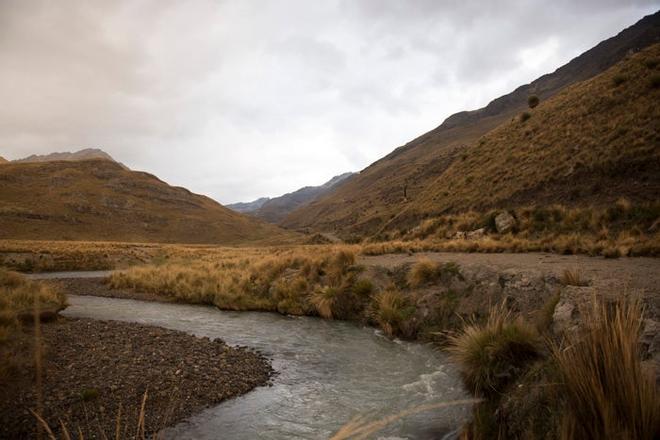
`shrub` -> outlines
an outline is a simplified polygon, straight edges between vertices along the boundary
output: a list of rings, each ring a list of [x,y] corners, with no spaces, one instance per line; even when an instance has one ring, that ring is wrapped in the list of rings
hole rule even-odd
[[[565,391],[566,404],[562,429],[562,439],[589,438],[648,439],[657,438],[660,431],[660,395],[653,375],[643,369],[639,353],[639,338],[642,322],[642,308],[637,300],[620,300],[612,306],[595,300],[590,315],[585,319],[586,327],[584,332],[568,338],[565,342],[565,348],[555,347],[553,355],[557,362]]]
[[[659,63],[659,60],[656,58],[649,58],[644,61],[645,66],[650,69],[654,69]]]
[[[613,76],[612,81],[613,85],[616,87],[620,86],[622,84],[627,81],[627,77],[623,76],[625,75],[618,74],[618,75]]]
[[[660,74],[655,74],[651,76],[649,83],[650,87],[655,89],[656,88],[660,88]]]
[[[513,319],[503,305],[491,309],[485,324],[470,323],[457,335],[449,338],[449,351],[458,364],[464,381],[468,389],[475,394],[481,396],[491,396],[500,393],[524,372],[531,362],[539,357],[540,339],[535,329],[526,323],[521,318]]]
[[[369,280],[363,278],[356,281],[352,288],[353,293],[359,297],[368,297],[374,292],[374,287],[373,283]]]
[[[528,112],[524,112],[519,116],[520,122],[524,123],[525,122],[531,118],[531,114]]]
[[[539,105],[540,100],[539,100],[538,96],[534,95],[528,97],[528,105],[530,109],[532,109]]]

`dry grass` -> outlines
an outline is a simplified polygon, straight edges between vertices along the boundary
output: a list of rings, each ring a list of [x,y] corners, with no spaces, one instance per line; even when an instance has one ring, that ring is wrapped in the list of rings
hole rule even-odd
[[[540,347],[540,339],[535,329],[520,318],[514,319],[509,311],[502,305],[491,309],[485,324],[469,323],[458,335],[450,337],[449,351],[458,364],[465,383],[468,389],[476,395],[481,396],[491,396],[504,391],[506,387],[524,372],[529,363],[539,357]]]
[[[402,336],[410,338],[416,335],[417,330],[417,326],[413,318],[415,310],[415,306],[407,295],[397,290],[390,289],[380,293],[375,296],[372,306],[373,312],[373,318],[383,331],[389,336]]]
[[[566,269],[563,273],[560,281],[563,285],[568,286],[572,286],[583,287],[589,285],[589,281],[582,278],[581,272],[577,269],[572,270]]]
[[[654,439],[660,434],[660,397],[654,376],[642,366],[639,351],[639,338],[642,322],[642,310],[639,302],[635,300],[621,300],[611,307],[604,303],[595,301],[591,315],[585,319],[586,329],[580,336],[569,337],[563,348],[555,348],[554,353],[563,380],[567,404],[562,429],[562,438],[568,439],[581,438]]]

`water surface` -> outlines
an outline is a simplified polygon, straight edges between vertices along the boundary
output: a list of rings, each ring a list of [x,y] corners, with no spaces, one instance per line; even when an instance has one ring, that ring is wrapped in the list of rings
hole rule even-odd
[[[278,373],[270,387],[260,387],[242,396],[208,409],[167,431],[167,438],[186,439],[325,439],[356,415],[366,415],[375,420],[418,405],[465,398],[456,372],[443,355],[428,345],[389,340],[373,329],[345,322],[324,320],[308,317],[288,317],[270,313],[221,311],[211,307],[136,301],[132,300],[79,296],[70,296],[70,307],[63,313],[68,316],[136,322],[183,331],[196,335],[222,339],[232,345],[244,345],[260,351],[271,359],[273,367]],[[382,430],[376,438],[391,439],[425,439],[440,438],[459,427],[469,414],[468,407],[454,407],[410,416]]]

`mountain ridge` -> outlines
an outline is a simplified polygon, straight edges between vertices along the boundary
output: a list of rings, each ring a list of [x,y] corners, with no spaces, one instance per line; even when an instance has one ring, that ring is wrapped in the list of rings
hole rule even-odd
[[[171,186],[155,176],[145,172],[128,170],[119,163],[103,159],[71,161],[9,162],[0,168],[0,238],[25,239],[148,242],[233,245],[251,243],[288,242],[296,239],[296,235],[254,218],[234,212],[208,197],[195,194],[184,188]]]
[[[345,236],[369,234],[375,233],[404,209],[408,203],[421,195],[429,185],[445,172],[461,155],[462,151],[481,137],[527,108],[527,99],[530,94],[537,94],[542,100],[546,100],[568,86],[595,76],[610,67],[630,53],[660,41],[660,12],[655,12],[583,53],[558,69],[491,101],[487,106],[477,110],[456,113],[447,118],[441,125],[398,148],[361,171],[354,179],[289,214],[280,224],[288,228],[309,231],[335,231]]]

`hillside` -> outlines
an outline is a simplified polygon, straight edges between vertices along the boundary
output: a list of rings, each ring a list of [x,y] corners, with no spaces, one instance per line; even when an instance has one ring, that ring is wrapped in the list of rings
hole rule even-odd
[[[292,235],[274,226],[234,212],[207,197],[194,194],[183,188],[172,187],[150,174],[127,170],[120,164],[106,160],[85,160],[81,161],[66,161],[4,164],[0,170],[0,238],[64,240],[98,240],[142,242],[235,244],[259,241],[275,242],[291,239]]]
[[[461,156],[398,215],[390,221],[389,226],[406,226],[428,215],[471,210],[483,211],[495,207],[513,208],[518,206],[555,204],[589,206],[613,204],[622,196],[632,202],[654,202],[660,199],[660,65],[660,44],[656,44],[628,58],[594,78],[569,87],[537,107],[508,121],[462,151]]]
[[[331,191],[338,185],[354,174],[350,172],[336,176],[327,182],[319,186],[308,186],[287,194],[267,200],[255,211],[250,214],[270,223],[276,224],[283,220],[287,215],[297,209],[310,203],[319,197]]]
[[[8,161],[1,156],[0,157],[0,164],[7,163]]]
[[[567,86],[589,79],[611,67],[631,51],[636,51],[660,41],[660,11],[641,20],[612,38],[604,41],[555,71],[517,89],[511,93],[495,100],[482,109],[458,113],[449,117],[438,127],[403,146],[368,167],[336,190],[293,212],[282,221],[282,225],[290,228],[323,231],[336,231],[345,236],[371,234],[378,232],[394,218],[401,218],[400,213],[405,211],[409,216],[411,204],[415,206],[414,215],[428,215],[424,210],[429,206],[427,188],[443,175],[482,136],[526,109],[528,96],[537,95],[543,103]],[[487,182],[476,182],[484,188],[488,187]]]
[[[268,197],[263,197],[250,202],[241,202],[230,204],[224,205],[228,208],[237,212],[242,213],[251,213],[258,210],[265,203],[271,199]]]
[[[51,162],[52,161],[75,161],[99,159],[112,161],[116,161],[107,153],[98,148],[88,148],[73,152],[58,152],[45,155],[32,155],[25,158],[12,161],[12,162],[17,163]]]

